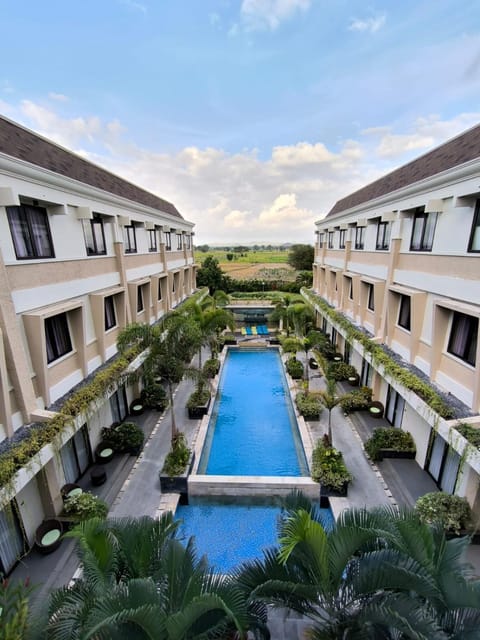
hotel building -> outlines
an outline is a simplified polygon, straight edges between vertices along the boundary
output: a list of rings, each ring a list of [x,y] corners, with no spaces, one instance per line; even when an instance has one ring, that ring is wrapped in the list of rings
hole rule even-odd
[[[316,223],[313,293],[309,297],[316,310],[318,325],[323,327],[348,361],[357,368],[362,384],[372,387],[374,399],[384,404],[386,419],[391,425],[411,432],[416,442],[416,460],[433,478],[440,489],[466,497],[476,513],[480,517],[480,451],[456,431],[461,423],[480,429],[480,343],[478,339],[480,310],[480,129],[479,125],[337,202],[326,217]]]
[[[193,224],[183,218],[174,205],[107,171],[7,119],[0,117],[0,452],[6,452],[36,425],[47,422],[71,391],[115,358],[118,333],[130,322],[154,323],[186,298],[196,289],[196,270],[192,245]],[[35,531],[44,518],[58,514],[62,508],[60,489],[66,483],[74,482],[89,467],[102,428],[126,417],[129,405],[139,392],[138,383],[117,386],[85,414],[76,417],[73,425],[56,439],[55,445],[46,445],[0,489],[0,573],[10,571],[20,555],[33,544]]]

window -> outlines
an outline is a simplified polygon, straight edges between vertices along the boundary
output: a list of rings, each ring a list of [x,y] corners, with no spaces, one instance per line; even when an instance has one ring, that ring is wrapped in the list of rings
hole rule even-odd
[[[329,249],[333,249],[334,243],[334,232],[329,232],[328,235],[328,247]]]
[[[125,253],[136,253],[137,251],[136,239],[135,228],[133,225],[124,226],[124,233]]]
[[[50,231],[47,212],[44,208],[27,205],[20,206],[10,206],[6,208],[13,242],[17,259],[48,258],[55,258]]]
[[[158,283],[158,301],[161,301],[162,299],[162,282],[159,278]]]
[[[369,310],[373,311],[375,310],[374,303],[374,288],[373,284],[369,283],[367,283],[368,293],[367,306]]]
[[[182,248],[182,234],[176,234],[177,244],[177,250],[181,250]]]
[[[458,312],[453,312],[452,322],[447,351],[473,366],[475,366],[476,358],[477,341],[478,331],[478,318]]]
[[[171,232],[164,232],[166,250],[169,251],[171,250]]]
[[[143,312],[144,308],[144,304],[142,288],[143,287],[139,286],[137,288],[137,313]]]
[[[389,250],[390,234],[390,223],[386,222],[380,221],[377,226],[377,230],[376,249],[379,250]]]
[[[318,239],[319,244],[319,248],[323,248],[325,240],[325,233],[320,233],[319,236],[319,241]]]
[[[127,398],[126,394],[125,385],[123,385],[117,389],[117,390],[110,398],[110,404],[112,415],[113,422],[122,422],[128,414],[128,409]]]
[[[345,246],[346,231],[345,229],[341,229],[339,235],[339,248],[344,250]]]
[[[348,300],[353,300],[353,282],[352,278],[347,278]]]
[[[431,213],[427,213],[421,208],[415,209],[410,249],[412,251],[431,251],[432,249],[437,216],[437,212]]]
[[[157,250],[157,239],[156,230],[154,229],[149,229],[148,231],[149,247],[149,251],[152,252],[156,252]]]
[[[480,252],[480,200],[477,200],[476,205],[472,228],[469,243],[468,252]]]
[[[364,248],[365,227],[356,227],[355,240],[355,249],[359,250],[363,250]]]
[[[116,315],[115,310],[114,295],[105,298],[104,303],[104,313],[105,329],[106,331],[116,326]]]
[[[189,235],[185,235],[184,242],[185,240],[185,247],[188,251],[189,250],[191,249],[191,236]]]
[[[398,325],[410,332],[411,324],[411,300],[410,296],[405,295],[401,294],[400,297],[399,311],[398,320]]]
[[[91,220],[83,220],[83,229],[87,254],[88,255],[105,255],[106,251],[105,238],[104,234],[103,221],[100,217],[95,217]]]
[[[91,454],[89,442],[87,425],[85,424],[64,446],[60,451],[60,455],[66,483],[72,483],[76,482],[89,466],[91,459]]]
[[[72,351],[72,345],[66,312],[45,319],[46,348],[47,350],[47,362],[50,363],[58,359],[64,355]]]

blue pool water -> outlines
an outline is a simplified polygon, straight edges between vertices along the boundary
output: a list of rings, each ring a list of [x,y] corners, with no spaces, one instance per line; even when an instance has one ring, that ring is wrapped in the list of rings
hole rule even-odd
[[[278,349],[252,350],[241,350],[229,349],[222,371],[220,384],[198,470],[200,474],[219,475],[300,476],[309,474],[280,356]]]
[[[205,498],[195,498],[195,503],[184,506],[179,506],[176,511],[176,518],[182,520],[181,533],[186,538],[194,535],[198,556],[207,555],[210,564],[218,571],[226,573],[239,565],[244,561],[262,557],[262,550],[277,545],[277,520],[280,513],[280,507],[272,503],[272,498],[260,502],[246,502],[235,497],[235,502],[212,502]],[[330,509],[321,509],[325,527],[334,522]]]

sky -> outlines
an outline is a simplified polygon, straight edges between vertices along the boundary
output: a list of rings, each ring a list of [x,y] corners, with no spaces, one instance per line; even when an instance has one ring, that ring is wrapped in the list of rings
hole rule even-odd
[[[2,43],[0,58],[0,113],[174,203],[185,219],[195,223],[195,244],[240,244],[313,243],[315,222],[324,216],[337,200],[480,122],[480,0],[388,0],[368,2],[357,0],[0,0]]]

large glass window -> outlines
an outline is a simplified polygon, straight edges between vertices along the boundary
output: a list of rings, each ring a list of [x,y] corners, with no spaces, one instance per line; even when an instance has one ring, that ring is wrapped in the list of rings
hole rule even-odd
[[[410,296],[405,295],[401,294],[400,297],[399,310],[398,321],[398,325],[410,332],[411,324],[411,300]]]
[[[95,217],[90,220],[83,220],[83,228],[86,247],[88,255],[105,255],[106,251],[105,238],[104,234],[103,221],[100,217]]]
[[[144,303],[142,287],[138,285],[137,290],[137,313],[143,312],[144,308]]]
[[[13,206],[6,207],[9,224],[16,255],[17,259],[47,258],[51,258],[55,257],[50,231],[48,216],[46,209],[39,207],[27,205]]]
[[[128,409],[125,385],[122,385],[110,398],[110,405],[112,414],[112,418],[114,423],[118,423],[124,420],[128,413]]]
[[[86,424],[64,445],[60,452],[60,455],[66,483],[74,483],[80,478],[89,466],[91,459],[91,453],[88,435],[88,430]]]
[[[323,248],[323,247],[325,240],[325,233],[320,233],[319,236],[319,248]]]
[[[191,236],[187,234],[184,238],[185,244],[185,248],[188,250],[192,249],[191,248]]]
[[[364,248],[365,227],[356,227],[355,236],[355,249],[358,250],[363,250]]]
[[[376,250],[389,250],[390,238],[391,226],[389,222],[379,221],[377,228]]]
[[[105,330],[108,330],[116,326],[116,319],[115,306],[114,295],[104,298],[104,310]]]
[[[125,253],[133,253],[137,252],[135,228],[133,225],[124,226],[124,235]]]
[[[427,213],[421,208],[416,210],[413,223],[412,235],[410,249],[412,251],[431,251],[432,249],[436,223],[438,214],[435,212],[431,213]]]
[[[170,251],[171,249],[171,232],[164,232],[165,242],[165,247],[167,251]]]
[[[339,247],[340,249],[344,249],[345,247],[346,231],[345,229],[341,229],[339,233]]]
[[[176,234],[177,244],[177,250],[181,250],[182,248],[182,234]]]
[[[148,229],[149,250],[150,252],[154,252],[157,251],[157,237],[156,230],[154,229],[150,229],[149,231]]]
[[[329,249],[333,249],[334,245],[334,232],[329,232],[328,235],[328,247]]]
[[[47,350],[47,362],[50,363],[72,351],[72,345],[66,312],[45,319],[46,348]]]
[[[370,311],[374,311],[375,310],[374,299],[374,288],[373,284],[369,283],[367,283],[368,293],[367,303],[367,307]]]
[[[447,351],[473,366],[475,366],[478,334],[478,318],[458,312],[453,312],[452,322],[448,344]]]
[[[9,572],[17,562],[25,551],[25,543],[17,514],[19,510],[13,501],[4,507],[0,512],[0,574]]]
[[[469,243],[468,252],[480,252],[480,200],[477,200],[470,238]]]

